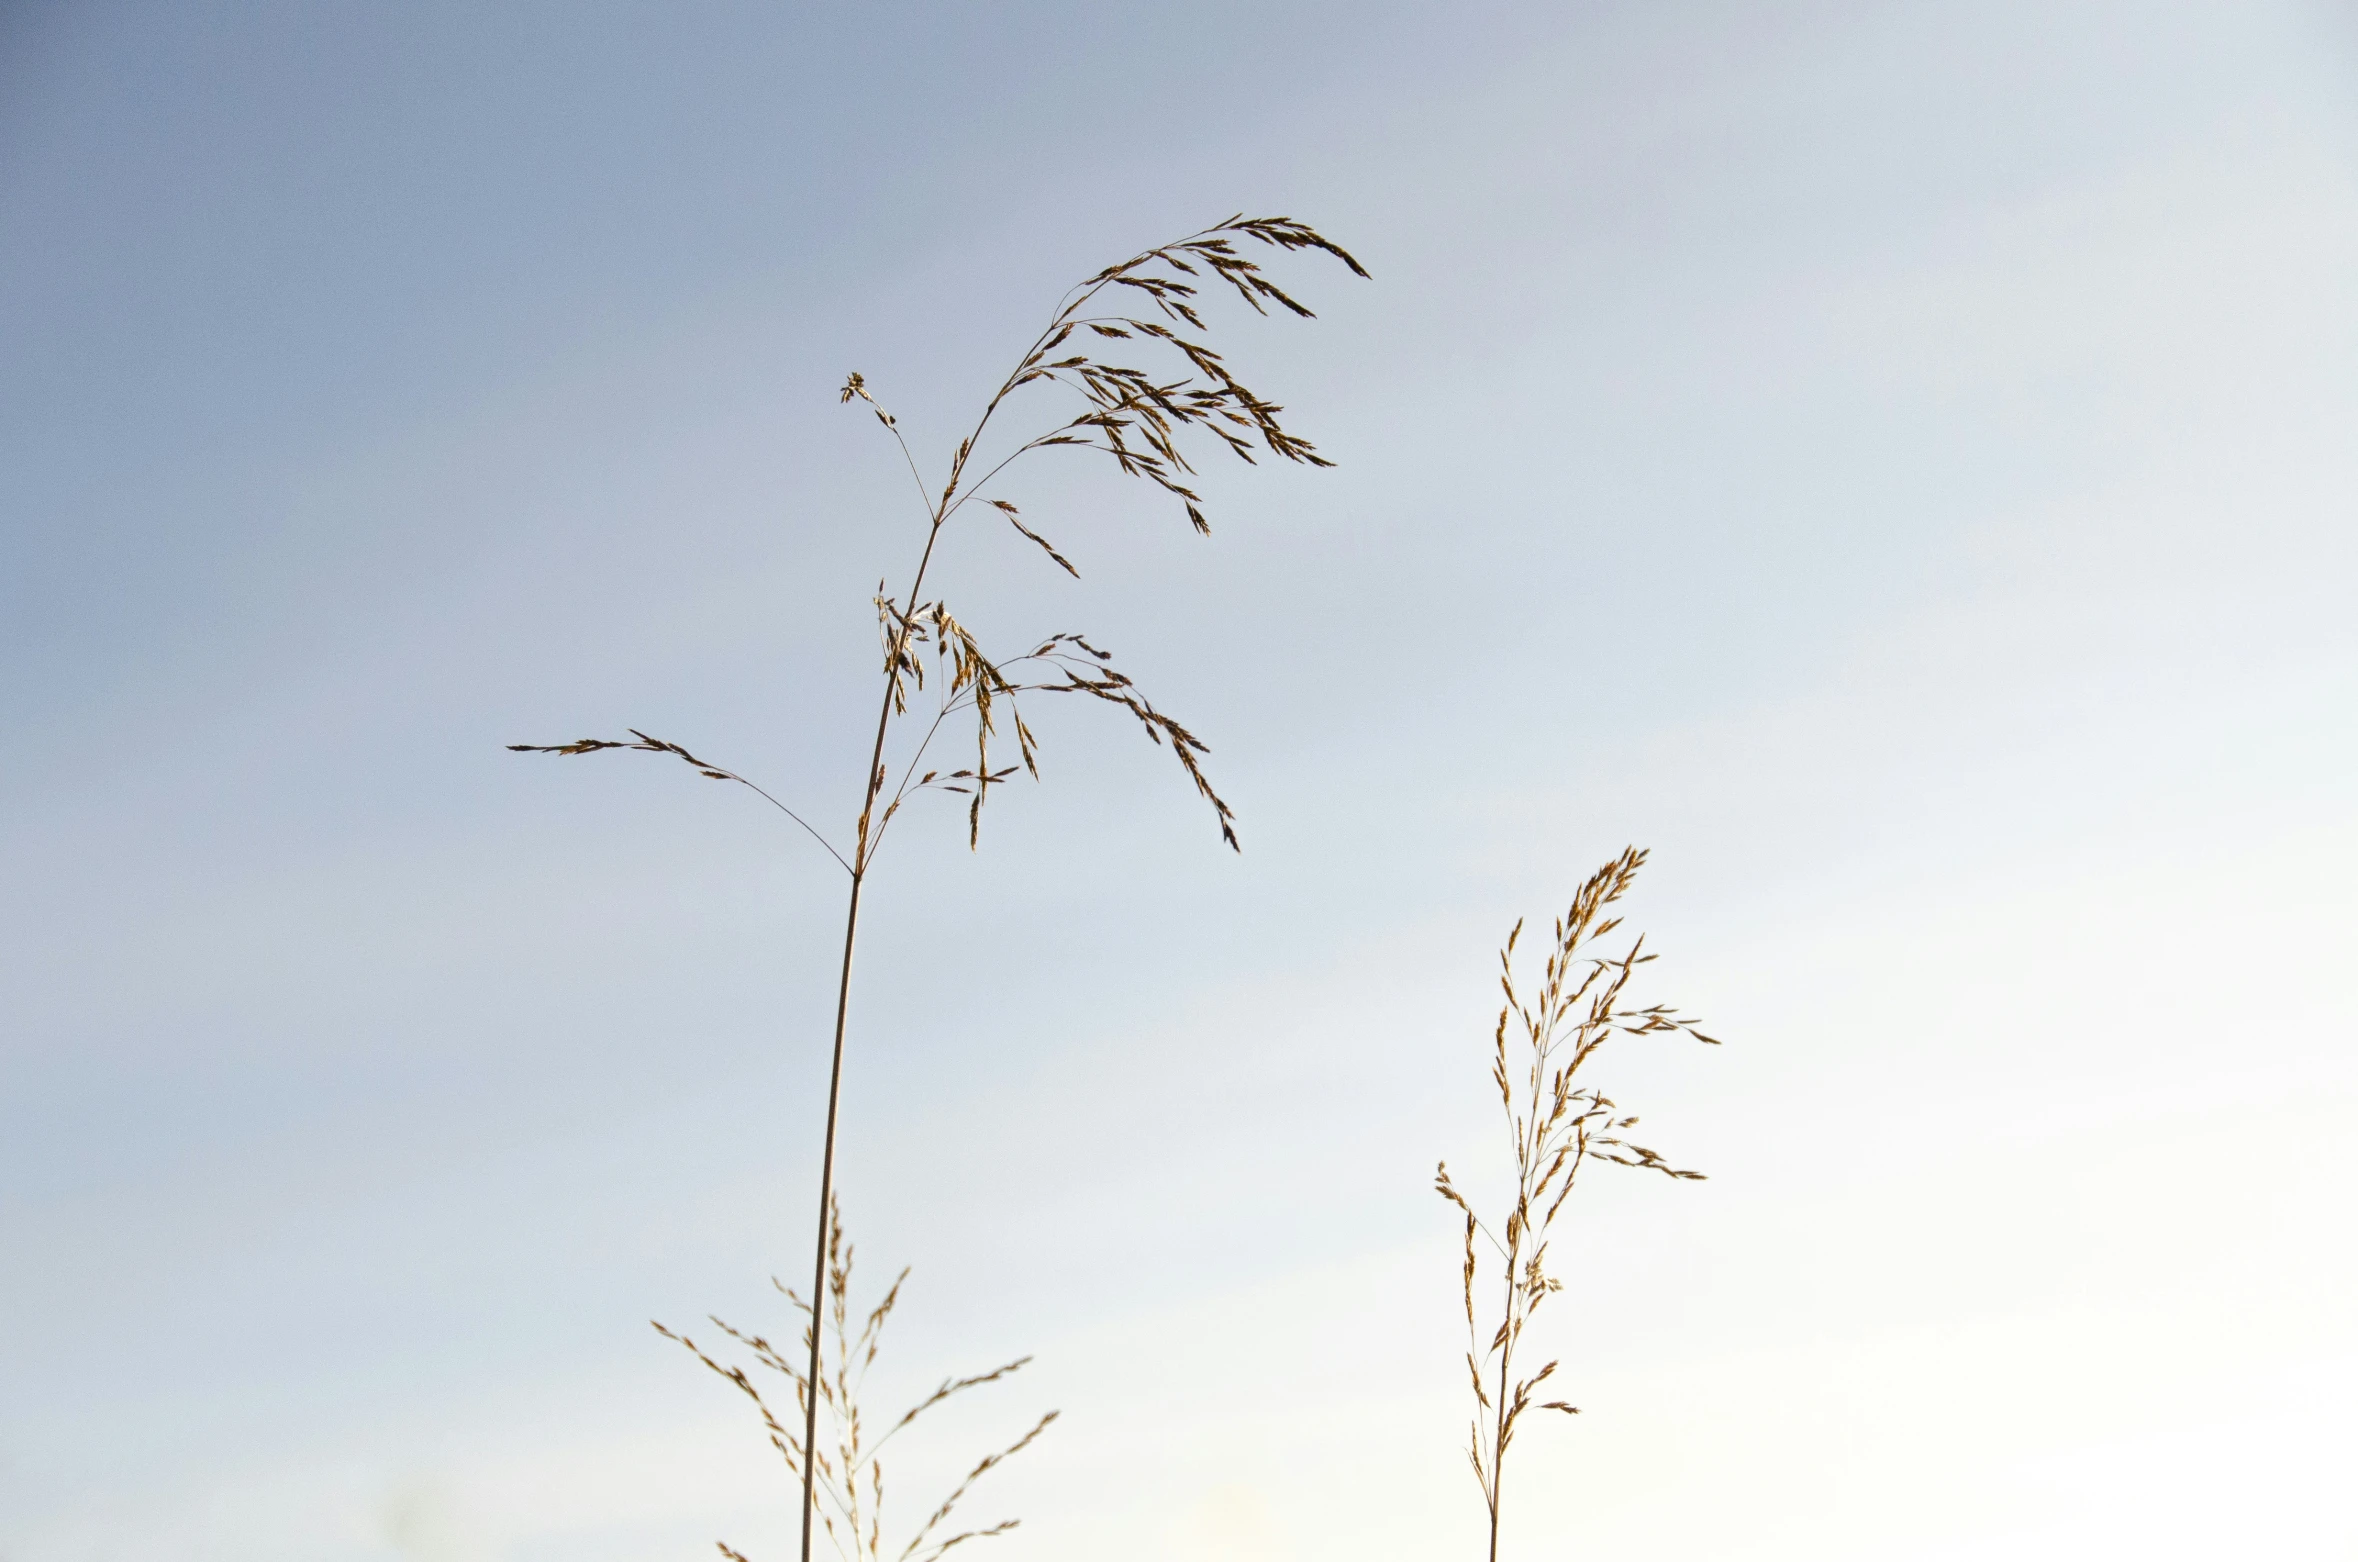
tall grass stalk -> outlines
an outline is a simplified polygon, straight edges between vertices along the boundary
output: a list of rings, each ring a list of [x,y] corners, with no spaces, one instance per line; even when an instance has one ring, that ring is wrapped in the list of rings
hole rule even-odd
[[[1302,319],[1313,315],[1249,257],[1246,246],[1324,253],[1363,278],[1365,269],[1343,249],[1293,218],[1238,216],[1100,270],[1069,289],[950,455],[937,490],[896,421],[856,371],[841,386],[839,401],[864,405],[891,436],[915,482],[922,523],[905,589],[875,595],[883,653],[879,712],[867,750],[860,804],[844,844],[744,775],[633,728],[629,739],[510,745],[515,751],[578,755],[619,749],[669,754],[713,780],[738,783],[760,795],[816,841],[846,875],[846,907],[834,1012],[811,1295],[826,1289],[848,1009],[864,894],[884,839],[904,805],[928,790],[965,796],[971,849],[991,790],[1021,770],[1037,779],[1038,745],[1019,708],[1021,695],[1080,695],[1127,712],[1157,745],[1167,743],[1233,850],[1238,847],[1232,814],[1200,764],[1208,749],[1190,730],[1154,706],[1105,651],[1077,632],[1050,633],[1019,654],[994,660],[941,596],[925,597],[939,544],[953,520],[996,517],[1070,576],[1080,572],[995,486],[1016,462],[1043,449],[1093,450],[1175,502],[1199,534],[1211,529],[1184,445],[1216,444],[1250,464],[1259,452],[1312,467],[1332,465],[1282,423],[1283,407],[1248,387],[1207,341],[1203,290],[1232,292],[1260,316],[1274,306]],[[1009,437],[1002,426],[1029,392],[1053,389],[1078,398],[1081,410]],[[971,723],[972,759],[956,769],[925,768],[938,736]],[[803,1461],[801,1562],[810,1562],[817,1497],[813,1460]],[[1005,743],[1011,730],[1018,763],[994,765],[992,741]],[[820,1380],[820,1330],[812,1329],[807,1381]],[[804,1448],[816,1445],[817,1397],[805,1407]],[[931,687],[933,709],[910,712]],[[1110,351],[1156,367],[1108,361]]]
[[[1504,1462],[1521,1417],[1530,1409],[1578,1414],[1577,1407],[1557,1399],[1534,1405],[1533,1394],[1560,1366],[1553,1358],[1527,1377],[1516,1378],[1517,1353],[1528,1325],[1548,1296],[1565,1288],[1545,1267],[1551,1230],[1582,1170],[1595,1160],[1660,1173],[1677,1180],[1702,1180],[1703,1173],[1680,1169],[1621,1135],[1639,1124],[1582,1075],[1613,1034],[1681,1033],[1713,1046],[1719,1043],[1667,1006],[1630,1004],[1626,989],[1639,967],[1654,960],[1638,937],[1619,955],[1598,954],[1597,947],[1621,926],[1621,918],[1606,915],[1623,897],[1648,854],[1632,847],[1590,876],[1555,926],[1536,992],[1527,999],[1517,982],[1515,956],[1523,924],[1518,921],[1499,957],[1504,1001],[1495,1026],[1491,1075],[1508,1129],[1515,1176],[1514,1197],[1502,1228],[1482,1218],[1440,1164],[1435,1189],[1465,1216],[1462,1285],[1468,1340],[1466,1359],[1475,1406],[1468,1452],[1487,1512],[1489,1562],[1499,1556]],[[1477,1279],[1485,1249],[1498,1264],[1498,1322],[1485,1343],[1477,1312]]]

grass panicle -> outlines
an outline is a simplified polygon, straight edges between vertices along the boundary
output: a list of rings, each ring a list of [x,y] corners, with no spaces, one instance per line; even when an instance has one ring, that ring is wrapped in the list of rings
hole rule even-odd
[[[1534,1395],[1559,1369],[1555,1359],[1519,1378],[1517,1353],[1529,1324],[1547,1297],[1564,1286],[1546,1267],[1551,1228],[1583,1169],[1597,1161],[1661,1173],[1675,1180],[1702,1180],[1703,1173],[1682,1169],[1625,1136],[1637,1123],[1583,1074],[1614,1035],[1682,1034],[1709,1045],[1719,1044],[1673,1008],[1631,1003],[1627,990],[1639,967],[1655,960],[1637,937],[1618,955],[1597,952],[1622,923],[1611,911],[1626,893],[1648,854],[1632,847],[1588,878],[1555,927],[1535,992],[1517,984],[1516,953],[1523,925],[1518,921],[1499,957],[1503,1002],[1494,1031],[1491,1076],[1509,1133],[1515,1175],[1514,1196],[1502,1224],[1482,1217],[1440,1164],[1435,1189],[1465,1216],[1461,1290],[1468,1335],[1466,1361],[1475,1408],[1467,1451],[1488,1513],[1490,1562],[1498,1559],[1504,1462],[1522,1417],[1531,1409],[1577,1415],[1577,1407],[1562,1400],[1535,1401]],[[1496,1263],[1499,1304],[1494,1328],[1477,1306],[1478,1278],[1485,1252]]]
[[[1026,1356],[979,1374],[949,1378],[899,1416],[880,1435],[871,1437],[861,1412],[861,1390],[880,1352],[884,1327],[894,1310],[911,1271],[904,1267],[875,1305],[860,1316],[852,1306],[854,1255],[837,1208],[831,1212],[825,1293],[818,1308],[783,1282],[772,1282],[802,1319],[801,1359],[792,1358],[759,1333],[747,1333],[714,1316],[709,1321],[748,1355],[755,1370],[719,1360],[687,1336],[655,1322],[657,1332],[681,1345],[750,1400],[792,1480],[810,1480],[818,1496],[821,1527],[842,1562],[884,1562],[885,1467],[881,1456],[887,1444],[931,1410],[967,1392],[1009,1378],[1029,1363]],[[1005,1535],[1021,1522],[1011,1518],[973,1529],[953,1530],[950,1522],[959,1504],[985,1475],[1032,1444],[1059,1416],[1050,1410],[1011,1443],[982,1457],[891,1555],[895,1562],[932,1562],[966,1542]],[[775,1373],[791,1385],[796,1407],[792,1421],[781,1420],[763,1393],[757,1373]],[[819,1447],[799,1425],[821,1406],[826,1410],[832,1442]],[[806,1368],[816,1343],[823,1369],[814,1377]],[[725,1543],[716,1543],[723,1556],[741,1562],[748,1559]]]
[[[1229,296],[1267,317],[1272,311],[1312,319],[1313,312],[1264,269],[1262,262],[1288,256],[1323,256],[1363,279],[1369,273],[1348,251],[1293,218],[1238,216],[1148,250],[1085,277],[1060,299],[937,472],[930,477],[895,417],[859,372],[843,381],[838,401],[867,408],[893,441],[915,484],[922,536],[915,539],[915,563],[899,591],[882,581],[876,591],[883,683],[873,738],[867,745],[861,803],[842,837],[731,769],[632,728],[630,738],[510,745],[516,751],[572,756],[623,750],[669,754],[710,780],[740,783],[766,800],[817,841],[848,878],[819,1183],[811,1294],[827,1286],[850,983],[864,891],[881,843],[907,802],[931,790],[963,798],[970,850],[993,789],[1020,772],[1039,777],[1039,746],[1021,700],[1024,696],[1073,695],[1127,712],[1153,743],[1169,747],[1199,797],[1211,808],[1224,843],[1240,850],[1232,811],[1203,768],[1209,750],[1193,731],[1154,705],[1095,641],[1069,630],[1019,642],[1020,650],[995,658],[939,591],[928,596],[929,575],[945,530],[961,517],[1002,520],[1026,549],[1075,579],[1081,572],[1067,553],[1027,519],[1000,482],[1021,459],[1051,449],[1088,451],[1149,486],[1208,534],[1207,501],[1194,482],[1201,452],[1222,450],[1250,465],[1265,456],[1316,467],[1332,464],[1284,421],[1285,408],[1245,381],[1210,341],[1211,296]],[[824,1397],[819,1331],[810,1330],[804,1376],[823,1392],[804,1396],[805,1431],[796,1447],[813,1446],[819,1404]],[[801,1562],[811,1562],[814,1515],[819,1513],[820,1459],[805,1459]],[[971,738],[971,760],[931,762],[937,739]],[[1063,411],[1033,416],[1029,410],[1060,394]]]

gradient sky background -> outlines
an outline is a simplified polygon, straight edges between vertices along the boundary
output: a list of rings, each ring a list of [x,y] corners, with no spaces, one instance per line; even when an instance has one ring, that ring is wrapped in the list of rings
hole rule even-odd
[[[1003,532],[957,540],[951,601],[999,639],[1085,627],[1208,740],[1247,846],[1232,859],[1166,755],[1088,711],[1045,712],[1046,784],[1005,794],[975,856],[947,809],[895,848],[860,968],[843,1179],[867,1262],[917,1265],[881,1390],[1036,1352],[894,1471],[901,1499],[1049,1405],[1065,1417],[973,1510],[1026,1517],[1008,1560],[1469,1556],[1481,1515],[1462,1457],[1455,1225],[1426,1182],[1499,1164],[1483,1079],[1497,941],[1629,840],[1655,850],[1632,911],[1663,954],[1655,991],[1704,1015],[1726,1048],[1629,1046],[1607,1079],[1702,1184],[1599,1178],[1578,1204],[1554,1326],[1581,1419],[1527,1432],[1509,1475],[1513,1554],[1661,1559],[2358,1558],[2352,988],[2358,739],[2358,14],[2274,3],[1351,5],[12,5],[0,26],[0,1559],[566,1562],[788,1552],[784,1485],[742,1404],[644,1326],[721,1314],[783,1333],[763,1277],[803,1262],[838,889],[825,862],[749,798],[641,757],[529,761],[499,747],[642,727],[713,753],[832,818],[852,806],[874,670],[868,591],[911,550],[906,473],[834,387],[860,368],[932,459],[1071,278],[1238,209],[1301,215],[1355,248],[1375,280],[1294,265],[1316,325],[1220,318],[1221,337],[1341,465],[1331,474],[1213,468],[1214,537],[1078,465],[1042,466],[1007,489],[1082,567],[1075,586]]]

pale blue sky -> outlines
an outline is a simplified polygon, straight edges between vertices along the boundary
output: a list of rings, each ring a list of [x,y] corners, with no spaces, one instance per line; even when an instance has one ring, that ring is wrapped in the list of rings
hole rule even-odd
[[[1375,279],[1298,265],[1316,325],[1222,320],[1227,343],[1341,465],[1332,473],[1213,471],[1213,538],[1079,469],[1043,466],[1008,490],[1083,568],[1076,586],[1000,535],[958,538],[945,589],[986,632],[1089,629],[1208,740],[1247,847],[1231,858],[1165,755],[1077,711],[1046,721],[1047,783],[1005,796],[978,856],[946,813],[894,848],[861,968],[844,1163],[850,1217],[874,1263],[919,1266],[899,1347],[906,1382],[1029,1349],[1039,1365],[918,1463],[944,1462],[1042,1405],[1066,1416],[987,1507],[1026,1516],[1007,1558],[1441,1556],[1471,1546],[1480,1512],[1458,1448],[1454,1227],[1425,1187],[1433,1160],[1483,1164],[1491,951],[1627,840],[1655,849],[1633,913],[1725,1050],[1629,1052],[1613,1079],[1707,1184],[1592,1188],[1559,1337],[1584,1418],[1519,1442],[1517,1554],[1677,1559],[2358,1556],[2341,1484],[2358,1443],[2349,1161],[2358,681],[2358,23],[2345,6],[2257,4],[1707,5],[39,6],[0,9],[0,1405],[0,1559],[360,1562],[785,1554],[782,1494],[747,1417],[642,1322],[763,1313],[763,1275],[801,1262],[837,891],[823,860],[744,799],[635,757],[536,763],[499,747],[642,727],[732,762],[824,815],[853,803],[874,652],[866,595],[909,551],[906,473],[833,388],[858,367],[932,459],[1074,276],[1237,209],[1297,214],[1354,248]]]

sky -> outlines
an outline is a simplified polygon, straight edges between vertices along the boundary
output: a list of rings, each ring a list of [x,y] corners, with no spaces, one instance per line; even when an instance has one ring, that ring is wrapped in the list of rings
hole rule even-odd
[[[1336,468],[1205,467],[1213,533],[1053,450],[1001,481],[1082,578],[1000,529],[954,531],[935,578],[993,644],[1082,629],[1203,738],[1244,844],[1232,855],[1169,756],[1095,711],[1043,712],[1043,780],[996,795],[975,852],[954,807],[912,817],[873,879],[853,997],[840,1175],[863,1288],[912,1265],[871,1403],[1030,1353],[891,1463],[900,1531],[969,1460],[1054,1407],[1057,1424],[970,1499],[1005,1559],[1474,1555],[1455,1218],[1428,1189],[1434,1162],[1494,1198],[1506,1153],[1486,1081],[1499,942],[1633,842],[1650,985],[1725,1044],[1616,1043],[1600,1080],[1701,1183],[1597,1176],[1568,1206],[1537,1342],[1583,1415],[1523,1432],[1508,1463],[1505,1555],[1649,1559],[2358,1558],[2353,1126],[2358,732],[2358,11],[2318,2],[1071,6],[11,4],[0,8],[0,1522],[3,1562],[535,1562],[791,1553],[791,1493],[746,1404],[646,1327],[793,1329],[768,1279],[807,1264],[842,887],[832,863],[757,800],[638,755],[548,761],[502,747],[645,729],[731,764],[841,832],[877,697],[874,582],[905,580],[923,524],[891,443],[834,391],[860,370],[931,474],[1071,280],[1238,211],[1310,220],[1370,270],[1278,261],[1315,323],[1216,313],[1213,337]]]

